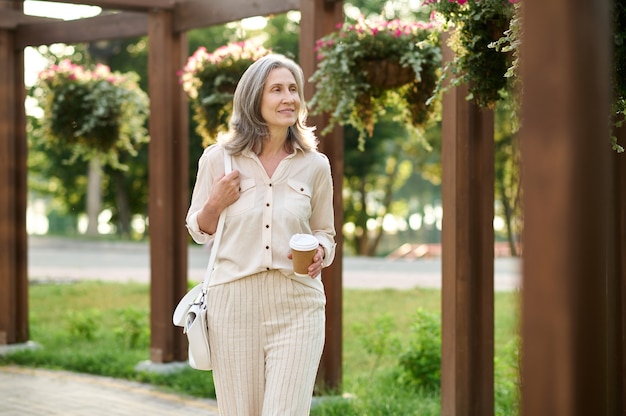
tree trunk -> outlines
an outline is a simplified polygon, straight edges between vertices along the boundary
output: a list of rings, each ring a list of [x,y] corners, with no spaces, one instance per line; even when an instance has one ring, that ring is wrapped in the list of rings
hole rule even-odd
[[[124,172],[117,170],[113,172],[116,192],[117,218],[118,234],[122,237],[129,238],[131,233],[131,213],[129,199],[124,180]]]
[[[86,231],[86,235],[91,236],[98,236],[98,217],[102,208],[102,192],[101,188],[102,176],[102,168],[100,160],[98,157],[93,157],[90,161],[88,169],[87,206],[88,225]]]
[[[385,193],[383,201],[383,212],[379,214],[382,215],[383,223],[385,215],[390,212],[390,207],[393,201],[393,190],[395,181],[397,177],[400,163],[398,153],[394,155],[396,162],[392,173],[386,177],[387,182],[385,185]],[[376,229],[374,238],[370,242],[367,255],[370,256],[374,256],[382,238],[384,233],[384,228],[382,222],[381,222],[380,226]]]
[[[507,240],[509,245],[511,256],[517,257],[518,256],[515,242],[513,226],[512,227],[513,215],[513,209],[511,205],[511,201],[506,194],[506,190],[503,182],[501,180],[498,184],[500,189],[500,200],[503,206],[505,223],[507,236]]]

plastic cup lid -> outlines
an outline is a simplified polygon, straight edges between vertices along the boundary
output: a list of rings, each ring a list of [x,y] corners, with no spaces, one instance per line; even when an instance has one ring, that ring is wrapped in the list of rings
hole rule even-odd
[[[290,241],[290,247],[295,250],[304,251],[312,250],[316,248],[319,244],[318,240],[312,235],[308,234],[294,234]]]

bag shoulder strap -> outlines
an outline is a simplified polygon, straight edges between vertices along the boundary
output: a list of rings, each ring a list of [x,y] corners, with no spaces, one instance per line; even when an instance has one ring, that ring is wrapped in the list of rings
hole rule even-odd
[[[211,252],[208,265],[206,270],[202,287],[202,291],[205,295],[207,293],[210,280],[217,253],[223,232],[225,218],[226,208],[220,215],[218,222],[213,244],[211,248]],[[225,174],[231,173],[232,169],[232,156],[228,154],[224,148],[224,156]]]

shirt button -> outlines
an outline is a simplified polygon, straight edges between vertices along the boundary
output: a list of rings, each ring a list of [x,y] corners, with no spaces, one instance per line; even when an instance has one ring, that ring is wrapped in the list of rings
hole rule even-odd
[[[266,270],[269,271],[271,269],[268,267],[266,267]]]
[[[270,224],[266,225],[266,229],[267,228],[271,227],[268,225]]]
[[[302,188],[299,189],[301,190],[299,191],[304,192],[304,189]]]
[[[272,187],[272,184],[270,182],[269,186]]]
[[[270,247],[268,246],[264,247],[269,250]]]
[[[271,205],[268,203],[266,203],[266,206],[269,207]]]

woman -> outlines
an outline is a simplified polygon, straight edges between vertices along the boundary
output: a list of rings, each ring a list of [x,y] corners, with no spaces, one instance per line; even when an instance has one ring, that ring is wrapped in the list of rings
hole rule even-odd
[[[235,91],[229,132],[219,137],[217,145],[208,147],[200,158],[198,174],[187,219],[187,228],[196,242],[204,244],[212,241],[220,214],[226,214],[223,233],[211,279],[208,301],[208,317],[214,380],[220,413],[229,416],[287,416],[308,415],[325,336],[325,297],[320,270],[332,263],[335,252],[332,178],[328,159],[316,150],[317,144],[312,128],[305,125],[307,113],[303,93],[304,78],[301,68],[293,61],[281,55],[271,54],[256,61],[242,76]],[[313,234],[320,242],[306,277],[294,274],[289,244],[292,234]],[[224,175],[224,152],[232,157],[233,171]]]

